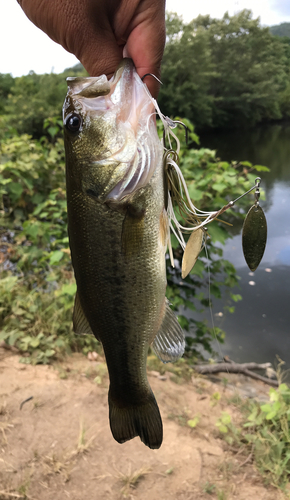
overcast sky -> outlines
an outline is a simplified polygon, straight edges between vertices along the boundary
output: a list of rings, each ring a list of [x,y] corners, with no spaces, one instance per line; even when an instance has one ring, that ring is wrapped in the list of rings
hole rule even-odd
[[[1,21],[0,40],[0,73],[10,73],[14,76],[26,75],[31,69],[37,73],[45,73],[53,71],[57,73],[77,63],[77,59],[51,40],[28,20],[15,0],[0,0],[0,17]],[[252,9],[255,17],[260,17],[262,24],[267,25],[278,24],[282,22],[290,22],[290,0],[205,0],[201,2],[197,0],[167,0],[167,10],[174,11],[183,16],[184,21],[189,22],[200,14],[209,14],[213,17],[221,18],[227,10],[231,15],[245,8]]]

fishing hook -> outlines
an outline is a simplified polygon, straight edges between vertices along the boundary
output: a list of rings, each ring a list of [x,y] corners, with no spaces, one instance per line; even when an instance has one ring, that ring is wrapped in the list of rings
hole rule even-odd
[[[152,73],[148,73],[142,76],[144,77],[141,78],[142,82],[143,82],[146,76],[150,76],[154,78],[162,85],[164,84],[160,81],[162,80],[157,79],[159,78],[157,77],[153,74]]]
[[[185,130],[185,135],[186,145],[188,145],[188,127],[182,122],[178,120],[173,120],[167,116],[164,116],[164,118],[170,128],[173,129],[179,124],[183,126]],[[166,133],[165,128],[163,131],[163,143],[165,146]]]
[[[185,130],[185,133],[186,145],[188,145],[188,130],[189,130],[187,126],[181,121],[177,120],[173,121],[173,122],[175,125],[176,127],[176,124],[179,124],[183,126]]]
[[[188,146],[188,127],[182,122],[178,120],[171,120],[169,117],[165,116],[164,117],[170,128],[174,129],[177,125],[178,124],[182,125],[184,127],[185,131],[186,146],[187,144]],[[164,85],[163,84],[160,79],[153,74],[151,73],[147,73],[141,78],[142,82],[143,82],[146,76],[150,76],[154,78],[162,85]],[[163,141],[165,145],[165,132],[164,130],[163,137]]]

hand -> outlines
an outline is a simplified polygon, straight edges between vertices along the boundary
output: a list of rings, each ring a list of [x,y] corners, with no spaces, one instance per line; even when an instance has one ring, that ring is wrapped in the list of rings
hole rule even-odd
[[[165,0],[17,0],[30,20],[56,42],[60,44],[68,51],[76,55],[91,76],[106,74],[109,79],[112,75],[123,57],[132,57],[140,78],[148,72],[160,77],[160,69],[165,40]],[[155,79],[148,77],[146,83],[152,95],[157,98],[159,86]]]

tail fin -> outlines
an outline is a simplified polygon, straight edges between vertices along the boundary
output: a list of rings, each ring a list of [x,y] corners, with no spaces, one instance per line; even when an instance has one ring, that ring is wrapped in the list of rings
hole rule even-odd
[[[142,442],[151,449],[157,449],[161,446],[163,438],[163,426],[158,406],[153,393],[151,393],[146,403],[138,406],[118,407],[111,398],[109,392],[109,414],[111,431],[115,440],[120,443],[123,443],[139,435]]]

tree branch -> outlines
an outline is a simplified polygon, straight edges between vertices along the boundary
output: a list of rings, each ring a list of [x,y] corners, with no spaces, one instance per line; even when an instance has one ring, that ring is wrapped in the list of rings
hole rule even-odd
[[[223,372],[230,373],[234,373],[243,374],[254,379],[259,380],[265,383],[274,387],[279,387],[279,382],[270,378],[262,376],[251,371],[257,369],[265,369],[271,367],[271,363],[258,364],[253,362],[240,364],[231,361],[231,362],[212,364],[202,365],[198,365],[194,366],[194,370],[198,373],[203,374],[211,374]]]

